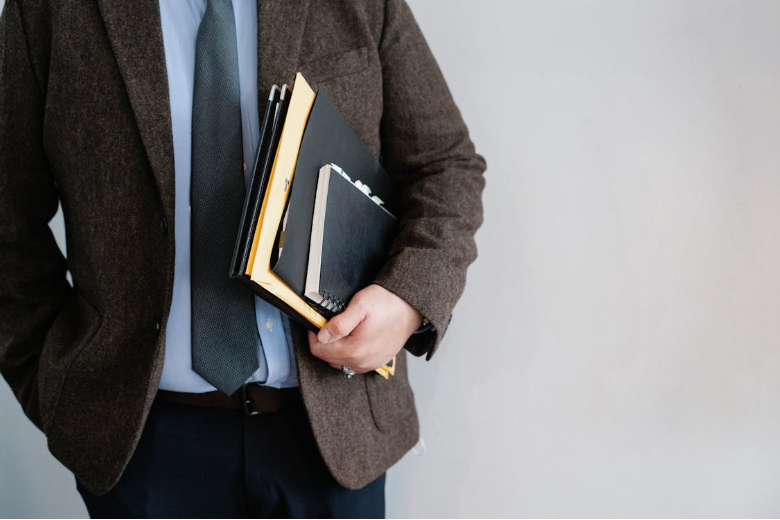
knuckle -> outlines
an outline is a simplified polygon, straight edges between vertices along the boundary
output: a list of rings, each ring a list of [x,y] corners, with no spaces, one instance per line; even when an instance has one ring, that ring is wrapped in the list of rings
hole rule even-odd
[[[354,368],[355,367],[353,366],[357,364],[357,360],[354,357],[349,354],[344,354],[339,357],[343,362],[343,364],[347,365]]]
[[[341,319],[337,320],[334,324],[334,332],[339,336],[344,336],[348,335],[351,331],[348,321],[345,316],[341,316]]]
[[[370,371],[371,369],[366,362],[362,359],[353,359],[347,364],[357,372],[360,373],[364,373]]]
[[[366,359],[371,351],[371,349],[364,344],[359,343],[352,348],[351,354],[357,359],[362,360]]]
[[[367,308],[365,303],[361,301],[358,301],[353,308],[353,312],[355,316],[356,321],[357,320],[365,315],[367,311]]]
[[[360,295],[353,300],[354,302],[354,309],[357,311],[362,313],[366,310],[367,304],[366,299],[364,295]]]

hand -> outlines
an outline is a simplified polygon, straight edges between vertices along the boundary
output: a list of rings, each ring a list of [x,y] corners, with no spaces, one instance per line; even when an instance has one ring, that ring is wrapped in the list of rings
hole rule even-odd
[[[312,354],[339,370],[344,366],[350,367],[357,373],[369,372],[388,363],[402,348],[413,332],[421,326],[422,320],[421,314],[404,300],[379,285],[373,284],[356,293],[344,311],[331,319],[320,331],[317,335],[309,331],[309,343]]]

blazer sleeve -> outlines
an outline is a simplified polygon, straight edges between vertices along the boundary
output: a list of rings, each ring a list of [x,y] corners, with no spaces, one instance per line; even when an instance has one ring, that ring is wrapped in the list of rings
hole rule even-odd
[[[404,299],[430,321],[433,326],[429,332],[413,335],[404,347],[413,354],[431,359],[447,328],[453,308],[465,288],[467,266],[475,260],[477,253],[474,236],[483,221],[482,196],[486,163],[476,152],[460,113],[454,102],[440,70],[405,0],[386,0],[383,28],[379,48],[383,80],[383,114],[381,127],[382,161],[399,186],[400,231],[391,247],[389,258],[374,281]]]
[[[30,43],[24,27],[32,18],[23,15],[19,0],[6,0],[0,20],[0,274],[0,370],[30,419],[41,429],[37,382],[38,363],[47,333],[63,305],[71,289],[65,278],[66,262],[56,243],[48,225],[58,206],[57,191],[45,158],[42,142],[44,100],[43,75],[35,74]]]

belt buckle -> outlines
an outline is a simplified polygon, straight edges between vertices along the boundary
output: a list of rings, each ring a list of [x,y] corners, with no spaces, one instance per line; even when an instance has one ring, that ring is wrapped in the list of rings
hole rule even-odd
[[[250,417],[260,415],[259,411],[249,409],[249,404],[253,401],[249,398],[247,389],[248,385],[253,383],[246,383],[241,386],[241,403],[243,412],[245,416]]]

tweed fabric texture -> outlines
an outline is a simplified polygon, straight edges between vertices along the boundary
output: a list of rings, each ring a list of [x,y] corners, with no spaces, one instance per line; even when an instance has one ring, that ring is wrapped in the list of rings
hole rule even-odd
[[[192,119],[191,226],[191,253],[192,369],[228,396],[232,394],[259,368],[254,296],[229,278],[230,265],[245,194],[243,171],[242,135],[238,59],[234,15],[231,0],[209,0],[198,31],[196,46]]]
[[[46,434],[50,450],[94,493],[104,493],[118,480],[136,445],[158,386],[164,353],[164,334],[173,283],[174,238],[159,226],[164,217],[173,230],[174,169],[166,69],[157,0],[124,1],[6,0],[0,28],[0,270],[0,369],[28,415]],[[333,476],[346,487],[358,488],[377,477],[412,447],[418,438],[418,421],[407,376],[405,351],[429,360],[439,346],[465,282],[467,266],[476,258],[474,233],[481,224],[485,161],[477,154],[441,73],[407,5],[401,0],[369,0],[365,2],[258,0],[258,91],[264,96],[272,83],[291,83],[299,69],[314,88],[324,88],[356,132],[383,163],[398,184],[401,208],[398,235],[376,282],[409,302],[431,321],[437,331],[413,336],[397,358],[396,376],[387,381],[374,372],[346,381],[340,373],[311,355],[303,328],[292,328],[301,391],[318,447]],[[47,226],[60,200],[65,218],[69,258],[63,258]],[[72,274],[73,287],[65,281],[66,269]]]

